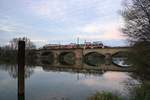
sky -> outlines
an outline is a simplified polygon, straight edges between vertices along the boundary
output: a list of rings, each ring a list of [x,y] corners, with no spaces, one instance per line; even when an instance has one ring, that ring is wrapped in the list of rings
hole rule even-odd
[[[46,44],[57,44],[59,43],[64,44],[73,43],[77,43],[77,38],[79,38],[79,43],[84,43],[84,41],[90,42],[95,41],[102,41],[105,45],[112,46],[122,46],[127,45],[126,39],[124,35],[122,34],[121,29],[124,23],[122,18],[119,12],[123,7],[122,6],[122,0],[0,0],[0,46],[6,45],[12,38],[19,37],[25,37],[23,36],[30,38],[36,45],[40,47]]]

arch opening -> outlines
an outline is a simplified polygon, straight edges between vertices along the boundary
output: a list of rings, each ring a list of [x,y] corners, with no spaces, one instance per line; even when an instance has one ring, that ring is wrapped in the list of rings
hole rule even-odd
[[[100,65],[105,63],[105,56],[99,53],[95,52],[91,52],[87,54],[84,56],[84,63],[85,63],[92,66],[100,66]]]
[[[118,52],[114,54],[113,53],[112,59],[112,63],[120,67],[124,67],[124,68],[132,66],[132,65],[129,59],[129,52],[125,51],[122,51]]]
[[[44,52],[40,55],[43,56],[47,56],[52,54],[52,52]]]
[[[54,61],[54,54],[51,52],[45,52],[41,54],[41,62],[44,64],[52,64]]]
[[[75,63],[75,59],[76,61],[75,57],[75,53],[73,52],[62,52],[59,56],[59,61],[61,64],[68,65],[74,65]]]

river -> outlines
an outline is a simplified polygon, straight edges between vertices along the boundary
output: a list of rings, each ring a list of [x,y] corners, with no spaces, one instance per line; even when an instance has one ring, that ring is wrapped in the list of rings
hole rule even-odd
[[[25,100],[86,100],[86,99],[97,91],[102,92],[102,91],[111,92],[119,95],[126,99],[128,99],[130,93],[129,88],[138,83],[139,83],[137,80],[131,77],[131,73],[125,72],[119,72],[113,71],[101,72],[101,71],[94,73],[83,71],[83,72],[72,69],[49,68],[45,66],[26,66],[25,71]],[[1,64],[0,67],[0,100],[17,100],[17,66],[15,65]]]

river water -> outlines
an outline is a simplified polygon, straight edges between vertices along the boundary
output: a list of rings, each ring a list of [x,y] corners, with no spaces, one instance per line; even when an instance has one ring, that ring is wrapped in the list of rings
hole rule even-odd
[[[85,72],[75,71],[72,69],[53,69],[49,68],[48,70],[47,67],[43,66],[26,66],[25,75],[25,100],[85,100],[90,96],[96,92],[98,91],[100,92],[104,91],[107,92],[111,92],[119,95],[126,99],[128,99],[129,95],[129,91],[132,86],[133,85],[138,83],[138,81],[130,76],[131,73],[125,72],[118,72],[112,71],[92,73]],[[3,64],[1,65],[0,66],[0,100],[17,100],[17,66],[15,65],[11,65]]]

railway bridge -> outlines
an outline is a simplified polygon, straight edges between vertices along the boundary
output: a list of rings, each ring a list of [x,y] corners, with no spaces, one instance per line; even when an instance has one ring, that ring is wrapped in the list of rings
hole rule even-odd
[[[50,55],[52,56],[50,57],[54,59],[54,65],[58,65],[59,67],[60,61],[61,59],[65,59],[65,56],[69,54],[73,55],[68,59],[68,61],[72,60],[70,61],[74,61],[74,65],[76,65],[76,67],[80,67],[82,65],[83,61],[86,56],[90,56],[90,55],[94,54],[98,56],[99,55],[103,56],[106,59],[111,59],[112,57],[113,56],[118,53],[122,52],[126,52],[129,51],[129,47],[114,47],[110,48],[101,48],[85,49],[81,48],[65,49],[43,49],[37,50],[38,57],[43,58],[49,57],[47,56]]]

